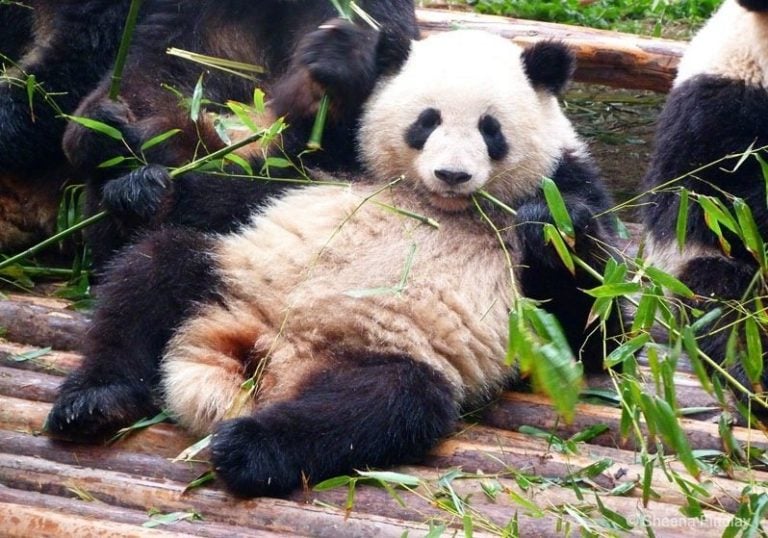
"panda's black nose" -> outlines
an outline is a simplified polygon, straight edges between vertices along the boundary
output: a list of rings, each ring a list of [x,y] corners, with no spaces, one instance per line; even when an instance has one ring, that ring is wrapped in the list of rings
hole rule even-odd
[[[469,181],[472,177],[472,175],[463,171],[442,169],[438,169],[434,171],[434,175],[439,179],[449,185],[457,185]]]

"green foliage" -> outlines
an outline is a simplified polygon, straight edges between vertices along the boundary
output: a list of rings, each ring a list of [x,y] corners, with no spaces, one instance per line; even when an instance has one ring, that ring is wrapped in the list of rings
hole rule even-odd
[[[670,21],[680,21],[687,25],[695,24],[709,17],[719,4],[721,0],[702,0],[698,1],[686,0],[677,1],[673,0],[598,0],[590,2],[579,0],[548,0],[544,1],[528,0],[477,0],[466,2],[482,13],[509,16],[519,18],[562,23],[623,31],[660,34],[664,25]]]

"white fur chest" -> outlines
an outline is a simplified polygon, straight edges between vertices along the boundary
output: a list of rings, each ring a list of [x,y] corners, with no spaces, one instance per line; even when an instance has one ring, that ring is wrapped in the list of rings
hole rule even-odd
[[[286,195],[240,233],[226,237],[218,252],[219,266],[234,303],[258,304],[257,314],[273,330],[256,346],[273,350],[279,361],[280,349],[317,353],[338,347],[384,353],[406,354],[430,364],[447,376],[461,396],[481,393],[499,383],[507,373],[503,362],[507,338],[507,315],[511,300],[510,272],[500,243],[489,225],[468,213],[450,214],[423,205],[418,196],[403,185],[377,192],[377,188],[359,185],[352,187],[314,187]],[[395,207],[435,219],[440,225],[438,229],[390,208]]]

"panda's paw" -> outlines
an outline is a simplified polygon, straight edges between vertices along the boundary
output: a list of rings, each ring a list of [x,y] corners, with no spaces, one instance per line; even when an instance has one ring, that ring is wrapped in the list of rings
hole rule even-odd
[[[352,100],[365,98],[365,92],[370,91],[376,76],[375,56],[378,36],[373,29],[359,25],[340,19],[334,19],[323,24],[316,30],[305,37],[298,52],[298,60],[306,68],[313,80],[319,84],[333,97],[339,97],[348,103]]]
[[[161,210],[166,202],[171,198],[173,182],[166,168],[158,165],[147,165],[140,168],[133,170],[127,174],[109,181],[104,187],[102,193],[102,200],[105,207],[109,210],[110,214],[131,224],[143,224],[150,223],[160,218]]]
[[[548,241],[544,232],[545,224],[554,224],[554,218],[545,203],[536,203],[521,206],[517,209],[517,223],[514,228],[524,259],[530,261],[535,260],[535,265],[561,268],[563,264],[557,251]],[[573,235],[577,250],[592,231],[595,226],[595,222],[592,212],[586,207],[581,205],[570,208],[569,216],[573,227]]]
[[[108,439],[120,429],[157,412],[150,395],[126,385],[108,385],[68,390],[62,390],[47,418],[44,429],[52,437],[63,440],[86,443],[97,443]]]
[[[289,447],[283,447],[275,435],[253,418],[245,417],[226,421],[220,424],[213,436],[211,443],[211,460],[215,471],[230,492],[237,496],[246,498],[258,496],[281,496],[289,493],[300,485],[300,470],[292,460]]]

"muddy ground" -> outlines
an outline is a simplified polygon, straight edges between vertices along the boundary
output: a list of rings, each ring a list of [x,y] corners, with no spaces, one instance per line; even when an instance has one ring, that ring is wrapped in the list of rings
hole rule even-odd
[[[620,90],[585,84],[574,84],[565,95],[564,105],[566,112],[580,133],[587,141],[617,203],[621,203],[639,194],[641,178],[645,172],[653,145],[653,137],[656,119],[664,102],[665,94],[630,90]],[[621,218],[631,222],[637,220],[636,209],[631,207],[620,211]]]

